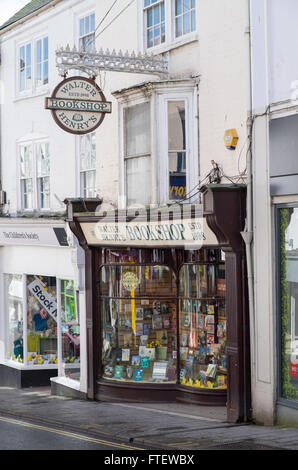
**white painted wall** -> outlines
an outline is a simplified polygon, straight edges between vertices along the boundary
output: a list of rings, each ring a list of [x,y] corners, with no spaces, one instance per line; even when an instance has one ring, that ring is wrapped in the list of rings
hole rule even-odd
[[[161,53],[169,59],[170,78],[188,78],[200,75],[200,82],[198,87],[199,113],[199,147],[200,157],[198,163],[202,179],[211,169],[212,158],[221,165],[226,175],[236,176],[246,168],[245,158],[248,143],[246,124],[249,106],[249,68],[248,45],[249,40],[248,29],[248,0],[197,0],[197,30],[191,41],[162,45],[153,50]],[[114,103],[112,115],[107,116],[97,132],[98,164],[98,175],[97,179],[98,193],[107,201],[117,206],[120,187],[119,156],[120,152],[119,143],[120,130],[119,125],[118,105],[111,92],[146,81],[159,79],[145,75],[139,75],[110,72],[105,74],[105,78],[102,82],[106,98]],[[97,39],[97,48],[134,51],[143,51],[142,26],[142,1],[134,3],[111,24]],[[224,145],[224,131],[236,127],[239,137],[238,145],[235,151],[228,151]],[[97,18],[103,17],[103,12],[107,12],[110,2],[104,0],[97,5]],[[105,27],[121,10],[126,5],[118,4],[100,29]]]
[[[55,53],[56,49],[69,43],[73,45],[77,43],[78,27],[78,18],[94,6],[94,1],[66,0],[21,24],[17,26],[0,36],[1,56],[0,78],[3,88],[2,121],[1,129],[2,143],[2,169],[3,175],[2,182],[3,188],[7,193],[9,204],[6,209],[11,213],[15,213],[20,207],[20,191],[17,176],[19,172],[17,149],[18,140],[28,140],[40,137],[48,138],[50,145],[51,174],[50,178],[51,190],[51,210],[55,212],[65,211],[65,206],[60,204],[55,195],[62,201],[66,197],[72,197],[79,196],[79,189],[76,159],[76,138],[71,134],[66,133],[56,125],[49,110],[44,110],[44,100],[46,96],[50,96],[54,88],[62,79],[58,76],[55,59]],[[42,35],[49,35],[49,82],[42,92],[34,92],[23,98],[19,96],[17,89],[17,62],[18,44],[23,41],[35,39]]]

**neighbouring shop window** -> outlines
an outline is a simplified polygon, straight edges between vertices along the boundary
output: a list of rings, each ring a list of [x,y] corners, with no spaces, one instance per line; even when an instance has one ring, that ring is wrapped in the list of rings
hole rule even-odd
[[[96,196],[96,137],[95,133],[91,133],[79,137],[79,142],[80,164],[80,187],[81,197],[87,198]]]
[[[57,364],[57,314],[56,291],[56,277],[29,275],[27,277],[27,355],[28,364],[36,364],[40,365]]]
[[[61,322],[62,344],[62,359],[65,365],[64,367],[65,375],[76,380],[80,380],[80,324],[75,287],[73,280],[61,280]]]
[[[23,346],[23,284],[21,275],[16,275],[10,274],[4,276],[5,284],[5,292],[7,293],[6,306],[8,317],[8,333],[6,354],[8,359],[20,362],[23,362],[24,355]]]
[[[125,135],[124,148],[125,169],[126,177],[126,198],[128,206],[137,205],[143,205],[150,204],[151,200],[151,152],[150,109],[150,103],[146,102],[144,103],[129,107],[124,110],[124,137]]]
[[[226,331],[227,327],[225,303],[225,264],[207,264],[194,264],[181,266],[179,278],[179,308],[180,366],[179,377],[181,385],[202,389],[227,389]]]
[[[298,401],[298,235],[298,208],[283,208],[279,210],[279,227],[280,241],[279,248],[280,270],[280,315],[281,337],[281,397]]]
[[[105,379],[125,382],[140,383],[177,383],[177,356],[176,279],[170,268],[166,266],[140,266],[134,265],[126,266],[120,265],[118,266],[105,266],[100,269],[100,301],[102,340],[102,375]]]
[[[91,13],[91,14],[85,16],[79,20],[79,46],[81,50],[86,51],[90,51],[94,50],[95,46],[95,13]]]
[[[43,38],[36,41],[36,86],[39,87],[48,84],[48,75],[49,71],[48,64],[48,37]]]
[[[183,199],[186,195],[186,146],[185,123],[185,105],[184,101],[170,101],[168,104],[168,157],[169,179],[169,199]]]

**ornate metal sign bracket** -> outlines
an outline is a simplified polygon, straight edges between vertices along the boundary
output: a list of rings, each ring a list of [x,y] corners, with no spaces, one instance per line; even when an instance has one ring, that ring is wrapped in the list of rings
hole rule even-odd
[[[58,68],[59,74],[65,78],[69,70],[78,70],[87,74],[94,79],[102,71],[110,71],[135,73],[156,75],[164,79],[168,78],[169,73],[168,60],[161,56],[145,55],[119,51],[117,54],[114,49],[111,53],[108,48],[105,52],[101,49],[98,51],[87,52],[79,50],[74,46],[72,50],[68,44],[65,49],[61,48],[56,51],[56,64]]]

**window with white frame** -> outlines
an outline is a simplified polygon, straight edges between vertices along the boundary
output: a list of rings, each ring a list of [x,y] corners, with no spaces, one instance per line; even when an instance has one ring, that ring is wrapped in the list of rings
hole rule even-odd
[[[123,108],[121,113],[123,121],[122,168],[123,177],[121,189],[127,207],[140,206],[151,204],[163,204],[173,201],[190,201],[187,197],[198,182],[198,156],[197,101],[194,84],[187,82],[179,85],[175,82],[172,89],[167,85],[150,83],[153,92],[149,101],[140,102],[138,97],[138,105],[131,94],[131,98],[120,92],[119,100]],[[150,138],[154,134],[154,139]]]
[[[40,210],[50,210],[50,162],[49,143],[44,141],[40,142],[32,142],[21,144],[19,147],[20,169],[20,177],[21,209],[25,211]]]
[[[18,48],[18,90],[20,93],[32,91],[48,84],[49,80],[49,45],[48,36],[47,36],[22,44]]]
[[[95,13],[91,13],[91,14],[85,16],[79,19],[79,48],[82,50],[87,51],[91,51],[95,49]]]
[[[164,45],[165,47],[185,39],[186,40],[192,40],[193,33],[196,31],[196,0],[142,0],[143,18],[143,37],[145,49],[153,48]]]
[[[127,203],[128,206],[139,205],[146,205],[151,203],[151,157],[150,102],[146,102],[129,107],[124,110],[124,160],[126,187],[125,187]]]
[[[36,146],[37,173],[37,191],[39,206],[40,209],[50,209],[50,165],[49,142],[39,143]]]
[[[33,203],[33,159],[32,144],[27,144],[20,146],[20,171],[21,189],[22,207],[24,210],[28,210],[33,209],[34,204]]]
[[[146,20],[146,43],[148,48],[158,45],[165,42],[165,2],[162,0],[144,0],[144,8]]]
[[[95,132],[83,135],[79,137],[79,149],[80,171],[80,191],[81,197],[87,198],[96,196],[96,136]]]
[[[175,0],[175,38],[189,33],[196,29],[196,17],[195,0]]]
[[[31,55],[32,49],[31,42],[24,44],[19,47],[19,91],[24,91],[30,89],[32,85],[32,59]]]
[[[49,69],[48,58],[48,36],[43,38],[36,41],[36,86],[39,87],[47,84],[49,79],[48,75]]]

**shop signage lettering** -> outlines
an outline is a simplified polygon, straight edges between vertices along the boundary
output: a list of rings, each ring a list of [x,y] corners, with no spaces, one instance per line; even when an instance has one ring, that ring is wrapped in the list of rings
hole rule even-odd
[[[109,222],[87,223],[82,223],[81,226],[87,240],[88,244],[97,245],[111,245],[115,244],[120,245],[141,246],[145,245],[156,246],[177,246],[196,245],[196,249],[204,245],[218,245],[216,237],[207,225],[206,220],[202,218],[195,221],[190,219],[177,221],[169,221],[161,223],[151,222],[132,222],[126,223],[122,222],[116,223]]]
[[[7,245],[20,245],[43,246],[68,246],[67,234],[65,228],[62,226],[56,227],[45,225],[40,225],[37,227],[30,226],[26,227],[19,225],[11,227],[13,224],[2,226],[2,228],[0,223],[0,245],[6,246]]]
[[[28,288],[42,306],[57,323],[57,305],[54,299],[44,288],[41,282],[37,279],[36,278],[33,282],[28,285]]]
[[[45,108],[51,110],[54,119],[58,126],[67,132],[75,134],[84,134],[92,132],[102,123],[106,113],[111,113],[111,102],[107,102],[103,93],[94,80],[80,77],[71,77],[60,82],[53,92],[51,97],[45,98]]]

